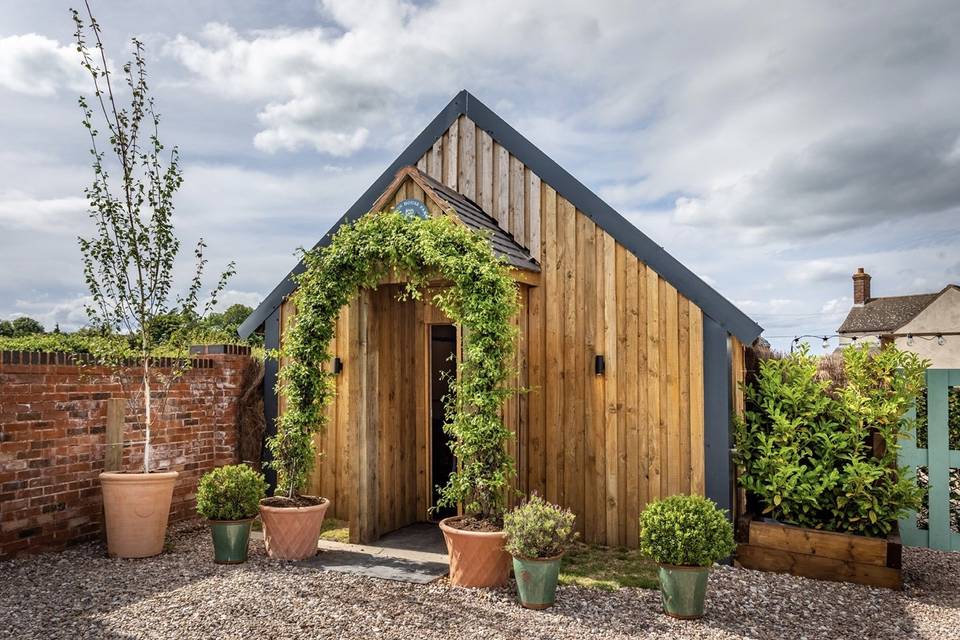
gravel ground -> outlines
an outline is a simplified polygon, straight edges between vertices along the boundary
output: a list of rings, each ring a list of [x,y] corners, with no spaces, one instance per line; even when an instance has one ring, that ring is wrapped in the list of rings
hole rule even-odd
[[[562,586],[556,607],[541,613],[520,608],[512,588],[490,591],[451,588],[442,581],[425,587],[317,570],[266,559],[261,542],[251,543],[252,560],[243,566],[214,565],[207,530],[193,524],[172,533],[172,552],[147,560],[108,560],[99,544],[79,546],[66,551],[0,563],[0,638],[107,638],[111,639],[158,638],[381,638],[465,640],[471,638],[844,638],[851,640],[862,638],[960,638],[960,554],[910,549],[904,553],[906,589],[898,592],[722,567],[711,574],[707,618],[694,622],[675,621],[660,613],[658,592],[631,588],[612,592]]]

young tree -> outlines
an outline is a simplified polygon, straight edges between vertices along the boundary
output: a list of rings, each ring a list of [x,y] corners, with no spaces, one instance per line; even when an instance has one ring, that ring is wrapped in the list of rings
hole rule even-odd
[[[137,385],[136,404],[143,400],[144,452],[144,472],[150,472],[150,430],[163,409],[154,406],[154,389],[164,390],[182,371],[162,372],[152,367],[151,356],[156,344],[154,327],[172,312],[196,319],[211,310],[235,270],[231,261],[199,313],[205,245],[201,238],[194,251],[195,265],[185,296],[175,294],[173,272],[181,246],[173,227],[174,195],[183,182],[176,146],[168,154],[159,138],[160,117],[148,88],[143,44],[135,37],[132,41],[133,59],[121,67],[130,103],[120,107],[99,26],[86,0],[85,20],[77,10],[71,10],[76,29],[74,36],[84,69],[91,75],[94,92],[92,101],[80,97],[84,126],[89,133],[94,177],[91,185],[85,191],[96,232],[89,238],[79,238],[85,279],[92,299],[86,310],[93,328],[104,333],[124,332],[137,338],[137,357],[130,373],[122,362],[113,361],[119,370],[118,379],[132,381]]]

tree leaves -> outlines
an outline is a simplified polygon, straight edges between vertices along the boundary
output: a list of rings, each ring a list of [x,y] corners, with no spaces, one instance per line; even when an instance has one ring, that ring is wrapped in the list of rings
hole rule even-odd
[[[174,269],[181,245],[173,227],[174,195],[183,183],[177,147],[166,153],[158,133],[160,118],[148,88],[143,42],[132,39],[133,60],[123,65],[121,74],[129,90],[129,103],[121,107],[115,96],[100,28],[87,3],[87,23],[74,9],[75,39],[83,68],[92,76],[94,100],[79,98],[83,125],[89,135],[93,182],[85,190],[94,233],[89,237],[79,237],[83,276],[91,298],[85,309],[94,331],[106,334],[124,333],[138,336],[137,357],[140,371],[137,377],[120,371],[118,379],[138,379],[138,395],[144,401],[144,469],[150,471],[150,430],[157,413],[154,409],[150,387],[160,386],[159,393],[183,372],[179,368],[166,375],[150,369],[151,354],[158,345],[156,328],[170,312],[190,318],[210,312],[234,271],[233,262],[226,268],[199,315],[197,311],[205,262],[202,238],[195,251],[196,265],[185,297],[174,296]],[[102,133],[94,123],[96,119],[106,130]],[[110,170],[117,170],[118,176],[113,178]]]
[[[919,506],[920,492],[908,468],[897,468],[897,455],[903,438],[912,436],[914,421],[904,417],[922,387],[926,362],[911,353],[899,351],[892,345],[875,352],[866,345],[843,349],[846,384],[838,389],[818,376],[817,360],[804,347],[787,357],[762,361],[756,380],[744,388],[748,408],[742,420],[735,420],[736,462],[744,468],[739,483],[762,501],[763,512],[785,522],[807,527],[883,536],[891,531],[897,519]],[[887,444],[879,454],[872,446],[875,433]]]

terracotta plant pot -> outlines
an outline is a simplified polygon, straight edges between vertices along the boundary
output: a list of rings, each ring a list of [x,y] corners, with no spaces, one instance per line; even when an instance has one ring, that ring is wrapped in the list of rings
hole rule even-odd
[[[138,473],[105,472],[100,474],[102,488],[108,551],[109,556],[125,558],[140,558],[159,555],[163,550],[174,486],[179,475],[175,470],[166,472]]]
[[[484,532],[461,530],[449,525],[460,517],[451,517],[441,521],[439,525],[444,537],[449,555],[449,574],[452,585],[467,587],[498,587],[506,585],[510,573],[511,557],[504,549],[506,535],[502,532]]]
[[[261,502],[259,508],[263,526],[264,544],[269,557],[280,560],[299,560],[314,556],[317,551],[317,545],[325,514],[330,504],[329,500],[323,498],[321,504],[303,507],[278,507],[265,505]]]

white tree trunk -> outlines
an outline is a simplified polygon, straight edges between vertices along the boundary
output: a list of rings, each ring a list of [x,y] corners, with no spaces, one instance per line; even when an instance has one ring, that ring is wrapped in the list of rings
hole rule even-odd
[[[144,473],[150,473],[151,436],[152,416],[151,390],[150,383],[149,356],[146,350],[146,335],[144,331],[142,335],[143,354],[143,380],[145,412],[144,460]]]

